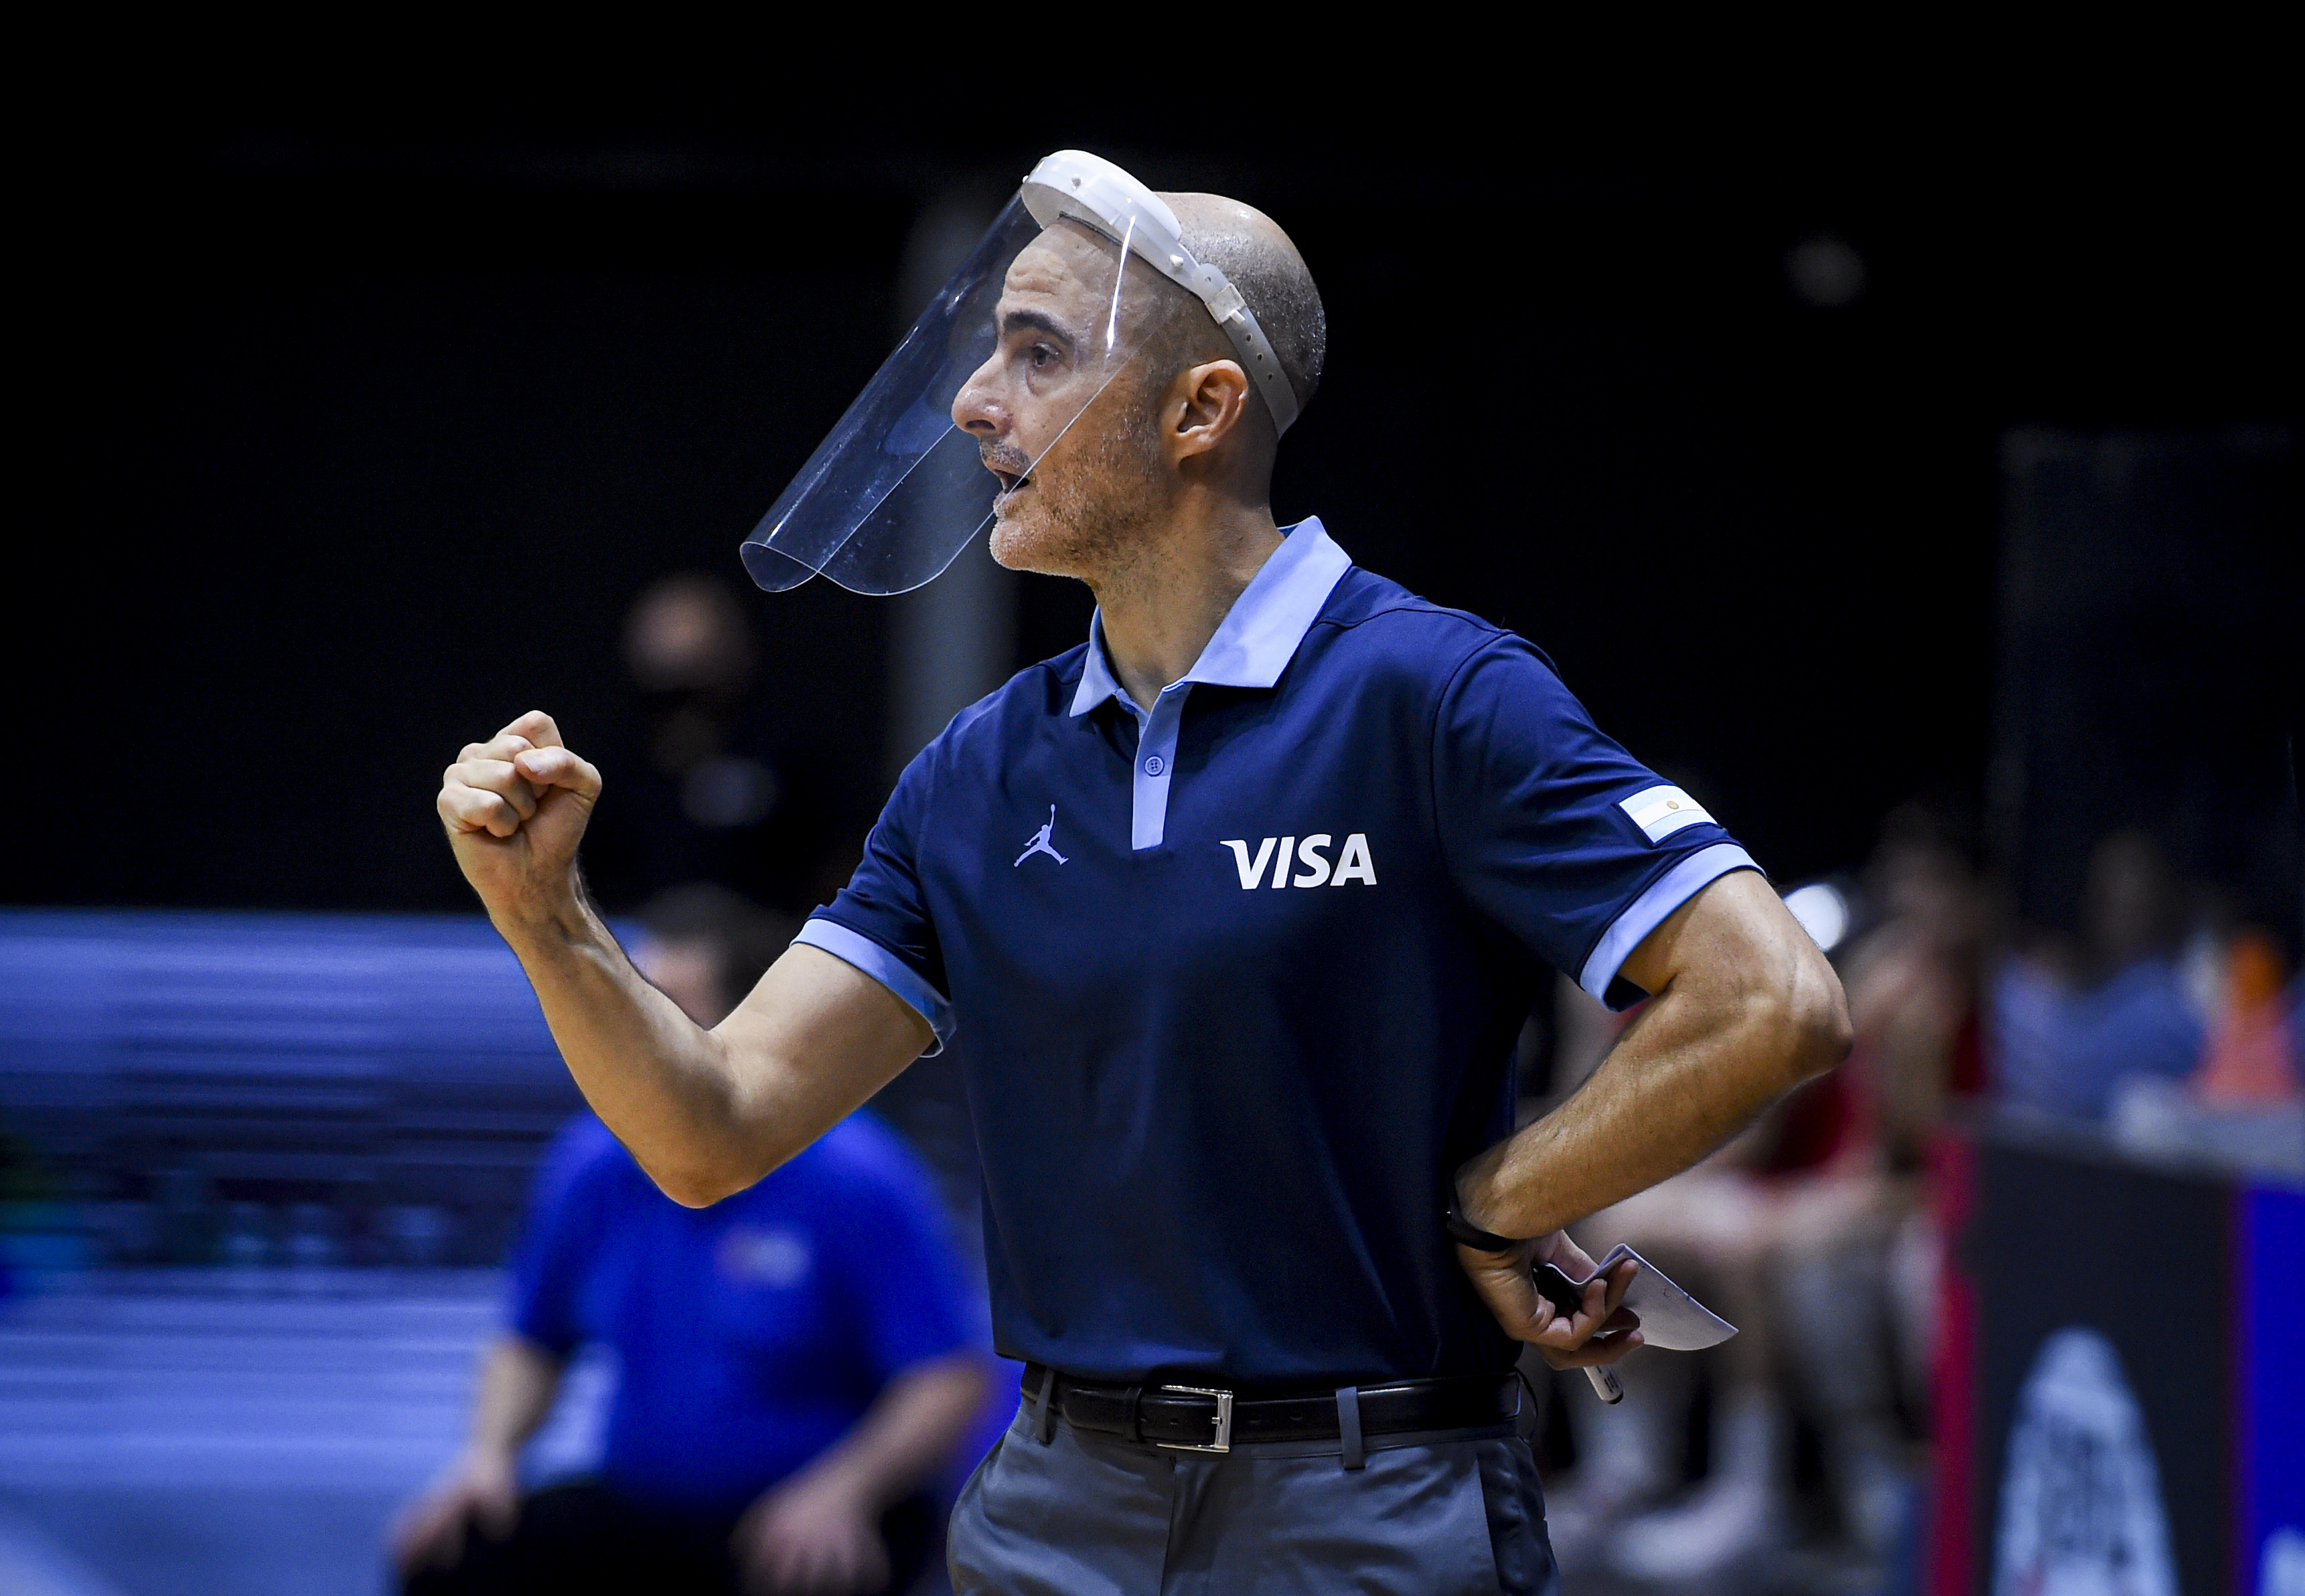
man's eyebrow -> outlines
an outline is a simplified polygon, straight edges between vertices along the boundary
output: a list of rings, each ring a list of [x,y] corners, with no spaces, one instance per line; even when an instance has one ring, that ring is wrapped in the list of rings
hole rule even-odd
[[[1073,341],[1074,335],[1052,318],[1040,311],[1025,310],[1011,310],[1001,314],[999,327],[1000,335],[1005,338],[1026,329],[1036,329],[1067,342]]]

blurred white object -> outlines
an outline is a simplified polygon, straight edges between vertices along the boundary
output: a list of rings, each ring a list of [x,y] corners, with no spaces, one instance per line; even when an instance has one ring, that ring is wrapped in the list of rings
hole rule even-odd
[[[1658,1582],[1691,1582],[1717,1575],[1742,1558],[1778,1543],[1784,1537],[1784,1515],[1776,1485],[1784,1422],[1772,1399],[1749,1395],[1731,1401],[1725,1418],[1715,1422],[1713,1464],[1701,1485],[1681,1504],[1642,1515],[1621,1527],[1612,1549],[1611,1560],[1619,1573],[1631,1578]]]
[[[2264,1544],[2258,1583],[2259,1596],[2305,1596],[2305,1531],[2285,1525],[2270,1534]]]
[[[1848,901],[1839,889],[1827,882],[1817,882],[1798,887],[1784,896],[1785,906],[1822,950],[1830,953],[1847,934],[1850,917]]]
[[[2135,1076],[2115,1087],[2109,1119],[2114,1142],[2125,1152],[2153,1160],[2208,1165],[2228,1172],[2305,1178],[2305,1104],[2226,1106],[2207,1104],[2180,1083],[2156,1077]]]
[[[1607,1406],[1574,1398],[1570,1404],[1578,1463],[1565,1480],[1547,1489],[1548,1530],[1558,1561],[1568,1573],[1578,1574],[1603,1558],[1623,1521],[1654,1500],[1668,1486],[1666,1456],[1678,1449],[1678,1435],[1669,1434],[1693,1393],[1694,1365],[1683,1360],[1665,1360],[1643,1370],[1620,1404]]]
[[[1993,1596],[2032,1596],[2038,1592],[2122,1591],[2131,1596],[2178,1596],[2155,1458],[2141,1413],[2112,1344],[2094,1329],[2073,1325],[2046,1337],[2020,1392],[2007,1447],[1992,1585]]]
[[[2225,942],[2218,936],[2206,930],[2196,930],[2186,940],[2179,952],[2177,966],[2180,981],[2187,999],[2207,1025],[2220,1017],[2224,1006],[2228,972]]]
[[[1850,1536],[1862,1555],[1877,1562],[1892,1556],[1914,1509],[1917,1487],[1913,1473],[1892,1439],[1867,1433],[1840,1450],[1832,1471],[1832,1489]]]

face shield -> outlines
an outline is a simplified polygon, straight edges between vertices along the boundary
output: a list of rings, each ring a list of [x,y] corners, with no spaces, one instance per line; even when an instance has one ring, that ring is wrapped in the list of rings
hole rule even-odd
[[[1097,403],[1136,357],[1161,318],[1161,276],[1194,293],[1226,333],[1280,431],[1296,418],[1297,400],[1261,327],[1221,271],[1192,257],[1170,208],[1119,167],[1084,152],[1064,151],[1043,160],[746,539],[740,553],[760,588],[784,591],[820,573],[854,591],[889,595],[919,587],[940,573],[972,539],[985,534],[1003,494],[1033,483],[1044,463],[1062,470],[1060,442],[1077,429],[1115,426],[1122,417],[1115,404]],[[1001,418],[980,437],[955,422],[954,405],[966,387],[971,416]]]

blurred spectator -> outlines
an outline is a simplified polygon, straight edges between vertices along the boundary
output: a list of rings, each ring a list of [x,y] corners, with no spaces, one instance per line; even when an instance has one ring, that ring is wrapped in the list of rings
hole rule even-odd
[[[610,787],[586,839],[587,872],[605,904],[621,909],[681,882],[717,882],[760,900],[797,907],[810,895],[827,829],[804,772],[787,771],[770,757],[755,683],[757,655],[744,611],[730,586],[714,576],[691,573],[664,577],[644,590],[626,616],[621,650],[638,698],[630,731],[638,746],[609,751]]]
[[[1949,1099],[1978,1095],[1984,1083],[1979,1008],[1986,897],[1968,857],[1937,817],[1914,804],[1891,814],[1864,882],[1878,920],[1840,955],[1856,1040],[1838,1082],[1853,1103],[1850,1132],[1797,1195],[1780,1205],[1772,1238],[1773,1305],[1788,1333],[1783,1377],[1822,1440],[1826,1479],[1842,1524],[1860,1549],[1876,1560],[1888,1555],[1909,1518],[1918,1470],[1907,1419],[1922,1412],[1940,1247],[1924,1186],[1925,1161]]]
[[[2305,1180],[2305,1092],[2301,1094],[2295,993],[2283,990],[2284,962],[2278,942],[2259,928],[2244,928],[2227,938],[2199,934],[2188,956],[2199,999],[2209,1011],[2210,1027],[2199,1068],[2182,1083],[2149,1074],[2132,1074],[2118,1083],[2112,1099],[2108,1125],[2114,1142],[2127,1152],[2149,1159]]]
[[[1586,1409],[1590,1420],[1578,1430],[1578,1476],[1555,1496],[1549,1514],[1557,1551],[1569,1568],[1603,1551],[1621,1575],[1646,1581],[1704,1580],[1780,1536],[1782,1526],[1778,1495],[1786,1418],[1773,1377],[1778,1350],[1766,1277],[1773,1197],[1759,1167],[1767,1136],[1765,1132],[1743,1136],[1701,1166],[1593,1217],[1577,1229],[1586,1247],[1628,1242],[1740,1329],[1710,1358],[1714,1376],[1707,1473],[1685,1498],[1647,1512],[1656,1498],[1677,1483],[1681,1413],[1692,1395],[1693,1362],[1681,1354],[1637,1354],[1620,1371],[1628,1398],[1614,1411]]]
[[[2269,933],[2245,928],[2226,945],[2224,1003],[2192,1086],[2205,1100],[2230,1105],[2277,1104],[2293,1101],[2301,1094],[2297,1061],[2299,1039],[2284,987],[2281,949]]]
[[[1994,1068],[1996,1094],[2007,1107],[2075,1120],[2103,1121],[2119,1084],[2134,1077],[2175,1081],[2191,1074],[2201,1055],[2204,1024],[2187,997],[2172,955],[2178,934],[2175,886],[2162,851],[2140,832],[2121,832],[2102,840],[2092,855],[2082,901],[2082,942],[2077,955],[2051,943],[2008,959],[1994,982]]]
[[[587,1113],[566,1128],[540,1174],[515,1263],[510,1329],[484,1354],[470,1443],[438,1488],[406,1511],[394,1532],[394,1553],[411,1596],[505,1592],[884,1592],[906,1590],[939,1544],[941,1515],[925,1487],[948,1463],[985,1395],[985,1365],[928,1179],[896,1137],[861,1113],[750,1189],[703,1210],[686,1210],[662,1195],[598,1120]],[[651,904],[636,962],[698,1023],[716,1024],[750,988],[783,931],[725,889],[692,886]],[[570,1357],[584,1344],[606,1345],[619,1364],[599,1477],[523,1493],[518,1456],[550,1411]]]
[[[1644,1354],[1624,1368],[1628,1401],[1615,1413],[1584,1410],[1578,1480],[1561,1494],[1552,1517],[1566,1558],[1606,1546],[1620,1574],[1649,1580],[1706,1581],[1787,1534],[1791,1412],[1802,1409],[1819,1432],[1838,1518],[1857,1549],[1876,1562],[1889,1556],[1909,1513],[1915,1467],[1904,1422],[1923,1363],[1933,1248],[1918,1185],[1922,1148],[1949,1095],[1973,1088],[1979,1074],[1976,967],[1983,912],[1969,862],[1928,814],[1910,806],[1892,816],[1865,881],[1876,923],[1839,953],[1857,1035],[1843,1069],[1807,1086],[1708,1162],[1586,1221],[1588,1245],[1629,1242],[1740,1328],[1717,1352],[1707,1474],[1686,1498],[1631,1516],[1671,1483],[1678,1407],[1690,1395],[1685,1360]]]
[[[646,938],[635,955],[649,980],[692,1016],[710,1014],[715,1023],[746,996],[770,964],[785,951],[800,927],[796,918],[762,910],[724,886],[693,882],[656,895],[640,913]]]

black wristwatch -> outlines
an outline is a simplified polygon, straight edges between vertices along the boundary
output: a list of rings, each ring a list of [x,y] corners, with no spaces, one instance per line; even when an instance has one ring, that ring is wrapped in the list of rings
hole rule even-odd
[[[1523,1244],[1523,1240],[1501,1236],[1474,1225],[1461,1215],[1452,1201],[1445,1208],[1443,1227],[1456,1243],[1476,1250],[1495,1252],[1510,1252]]]

